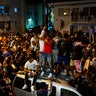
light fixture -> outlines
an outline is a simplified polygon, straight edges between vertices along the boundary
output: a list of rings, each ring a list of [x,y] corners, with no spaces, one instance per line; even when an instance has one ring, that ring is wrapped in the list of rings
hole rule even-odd
[[[64,16],[68,15],[67,14],[67,12],[64,12]]]

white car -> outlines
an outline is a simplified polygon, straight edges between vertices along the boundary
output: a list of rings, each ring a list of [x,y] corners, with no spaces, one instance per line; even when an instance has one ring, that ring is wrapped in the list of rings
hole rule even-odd
[[[69,85],[67,81],[58,79],[56,79],[52,81],[51,80],[52,84],[52,90],[51,95],[48,96],[83,96],[76,90],[77,89]],[[17,74],[14,79],[13,84],[13,91],[15,95],[16,96],[36,96],[36,91],[37,91],[36,89],[34,93],[28,90],[23,90],[22,87],[24,85],[24,81],[25,75],[23,74]],[[45,82],[48,86],[49,88],[50,85],[50,80],[46,79],[42,78],[44,79],[41,78],[39,78],[36,80],[36,84],[37,83],[35,87],[39,86],[38,85],[38,81],[40,83],[41,82]],[[30,85],[31,83],[31,79],[29,79]]]

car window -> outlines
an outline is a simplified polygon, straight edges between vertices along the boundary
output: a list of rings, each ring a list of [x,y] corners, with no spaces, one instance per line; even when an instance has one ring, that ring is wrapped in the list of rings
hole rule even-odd
[[[14,83],[14,87],[16,87],[21,89],[24,84],[24,79],[16,77]]]
[[[14,83],[14,85],[13,86],[17,88],[22,89],[22,88],[24,85],[24,79],[17,77],[16,76]],[[31,85],[31,81],[29,79],[27,83],[29,84],[27,85]],[[26,91],[30,92],[31,91],[29,87]]]
[[[75,93],[69,90],[68,90],[61,88],[61,95],[59,96],[80,96]]]

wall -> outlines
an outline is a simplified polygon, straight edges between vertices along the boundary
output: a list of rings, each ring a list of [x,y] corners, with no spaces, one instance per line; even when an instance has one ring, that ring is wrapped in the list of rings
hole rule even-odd
[[[88,0],[82,0],[84,1],[79,1],[65,2],[53,3],[49,3],[50,6],[53,6],[54,10],[54,15],[55,13],[54,18],[54,26],[55,30],[57,30],[61,32],[63,35],[63,32],[68,32],[70,35],[70,26],[73,25],[74,22],[71,20],[71,13],[73,8],[81,8],[81,9],[85,7],[90,7],[95,6],[96,8],[96,0],[90,0],[92,1]],[[88,25],[96,23],[93,21],[84,22],[79,21],[75,23],[79,24],[80,24],[80,25],[77,30],[79,30],[80,26],[84,25],[85,27],[86,24],[90,24]],[[61,20],[63,20],[64,24],[63,28],[60,28],[61,24],[60,26],[61,22]],[[69,14],[64,15],[64,11],[68,13]]]
[[[25,25],[28,31],[30,28],[30,30],[36,26],[41,26],[43,23],[43,6],[41,5],[34,5],[36,6],[32,5],[26,5],[25,8],[26,6],[25,11]],[[32,27],[31,25],[29,29],[29,26],[27,26],[28,24],[28,19],[31,18],[32,22]]]
[[[2,4],[0,2],[0,6],[1,5],[5,6],[6,8],[6,6],[9,7],[9,13],[7,14],[0,15],[0,21],[6,22],[7,21],[11,22],[11,30],[15,32],[19,31],[17,32],[23,32],[24,30],[24,0],[3,0],[6,1]],[[17,8],[18,10],[18,12],[14,12],[14,8]]]

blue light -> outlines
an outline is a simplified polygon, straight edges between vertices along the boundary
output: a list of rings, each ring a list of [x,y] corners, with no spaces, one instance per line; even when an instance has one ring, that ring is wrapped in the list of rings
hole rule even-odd
[[[4,14],[4,6],[0,6],[0,14]]]
[[[34,23],[32,18],[28,18],[30,19],[27,19],[26,24],[26,28],[29,29],[34,27]]]
[[[18,12],[18,8],[14,8],[14,12],[17,13]]]

